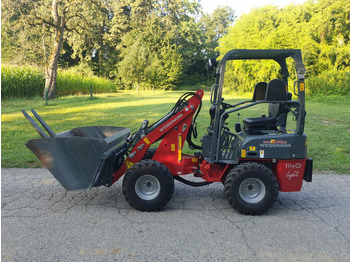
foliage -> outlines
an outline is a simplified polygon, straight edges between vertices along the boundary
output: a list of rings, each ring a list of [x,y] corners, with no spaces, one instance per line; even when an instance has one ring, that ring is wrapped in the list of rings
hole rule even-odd
[[[218,47],[219,41],[223,36],[227,34],[228,29],[234,21],[236,19],[235,12],[232,8],[227,6],[225,7],[220,6],[214,10],[212,14],[203,14],[199,22],[202,32],[204,32],[204,44],[205,48],[204,49],[206,53],[207,58],[215,57],[219,56],[218,50],[214,50]]]
[[[44,89],[45,81],[44,77],[40,70],[32,67],[21,67],[1,66],[1,93],[2,99],[39,96],[42,94],[42,90]],[[68,70],[61,70],[58,72],[57,85],[58,96],[78,94],[86,94],[90,93],[90,87],[93,87],[93,93],[97,93],[116,92],[116,85],[111,80],[91,75],[82,74],[73,69]]]
[[[189,2],[181,0],[171,1],[165,1],[162,5],[156,1],[135,1],[126,0],[118,2],[120,4],[115,6],[115,11],[119,10],[120,16],[114,17],[125,22],[119,24],[119,32],[124,32],[120,45],[121,54],[120,52],[119,74],[123,82],[128,86],[134,85],[139,86],[157,88],[170,88],[178,82],[183,71],[182,69],[187,66],[186,57],[188,55],[186,46],[192,47],[187,61],[193,56],[193,52],[195,48],[193,44],[198,37],[193,17],[198,11],[198,7],[196,2]],[[118,25],[115,25],[114,30],[117,30]]]
[[[136,84],[137,87],[141,84],[146,87],[159,88],[171,88],[178,80],[181,74],[182,64],[182,58],[176,45],[171,44],[172,40],[168,32],[162,29],[166,25],[158,18],[154,16],[152,20],[150,17],[143,28],[137,28],[132,30],[123,37],[122,42],[126,47],[122,50],[121,55],[122,59],[119,65],[119,74],[124,84],[129,85]]]
[[[291,5],[281,9],[273,6],[268,6],[252,10],[249,14],[241,16],[221,40],[219,50],[221,55],[233,49],[285,49],[294,48],[301,49],[310,80],[311,86],[316,91],[325,94],[349,94],[349,90],[346,86],[348,82],[348,73],[338,71],[349,71],[350,65],[350,2],[345,0],[321,0],[307,2],[302,5]],[[251,91],[257,81],[267,81],[263,78],[270,79],[276,75],[275,65],[271,64],[267,67],[261,67],[248,62],[235,64],[227,76],[237,83],[241,83],[242,78],[248,77],[243,90]],[[238,84],[229,87],[237,91]],[[337,80],[332,82],[332,78]],[[309,93],[314,94],[314,90]]]
[[[62,36],[62,50],[57,62],[61,68],[69,68],[74,65],[88,69],[96,75],[123,82],[125,88],[135,87],[156,88],[171,88],[175,85],[181,84],[192,85],[205,82],[212,79],[206,70],[206,62],[208,58],[224,54],[233,49],[297,48],[302,50],[304,61],[307,67],[309,82],[316,91],[329,94],[321,88],[313,85],[321,86],[322,79],[331,84],[326,78],[334,76],[341,82],[331,88],[335,94],[343,94],[348,91],[347,84],[347,75],[335,71],[349,72],[350,60],[350,3],[346,0],[310,0],[300,5],[292,5],[281,8],[270,6],[255,9],[236,20],[235,11],[228,7],[219,7],[210,14],[202,14],[200,1],[174,0],[159,1],[153,0],[113,0],[109,1],[97,0],[90,1],[46,0],[2,0],[1,33],[2,57],[3,61],[19,65],[27,63],[38,65],[47,75],[49,61],[53,60],[53,52],[57,39]],[[231,90],[251,91],[256,82],[270,80],[278,75],[278,69],[274,63],[267,64],[237,63],[228,68],[227,80],[232,81],[227,85]],[[52,15],[52,7],[54,3],[58,3],[56,21]],[[62,29],[59,35],[57,27]],[[66,23],[57,25],[61,21]],[[56,75],[51,73],[52,79]],[[290,60],[289,65],[294,66]]]
[[[130,86],[132,82],[136,85],[135,76],[140,86],[159,88],[170,88],[181,81],[193,84],[197,82],[202,82],[208,79],[205,66],[208,55],[213,56],[218,39],[225,33],[228,26],[234,19],[234,12],[231,8],[221,7],[214,11],[212,15],[205,14],[200,19],[201,11],[200,1],[174,0],[161,1],[149,0],[92,1],[42,0],[35,1],[23,0],[4,0],[2,4],[2,53],[4,61],[19,65],[25,63],[35,64],[41,67],[43,72],[47,73],[54,78],[55,74],[47,71],[49,62],[60,53],[58,64],[62,69],[79,64],[88,66],[96,75],[118,80],[122,78],[125,85]],[[135,65],[135,54],[130,54],[135,47],[139,53],[144,48],[146,52],[138,66],[137,73],[134,77],[126,75],[125,70],[131,61]],[[56,20],[52,16],[52,7],[55,2],[57,7]],[[147,73],[139,71],[143,68],[140,64],[147,64]],[[50,50],[54,50],[56,55],[50,54]],[[61,38],[60,42],[54,42]]]
[[[10,46],[6,43],[3,47],[6,53],[11,49],[20,54],[23,59],[41,65],[45,74],[45,94],[47,90],[49,99],[55,98],[56,92],[56,84],[58,65],[59,60],[63,43],[67,43],[67,38],[75,40],[75,35],[83,35],[85,39],[90,37],[90,43],[93,38],[90,28],[97,28],[92,26],[95,20],[105,10],[104,1],[89,1],[77,0],[73,1],[63,0],[40,0],[36,1],[20,0],[5,0],[2,6],[2,24],[6,26],[2,35],[7,40],[14,38]],[[104,28],[100,26],[96,32],[104,32]],[[31,56],[27,56],[26,50],[31,50]],[[11,48],[15,45],[18,44],[17,48]],[[39,47],[41,42],[41,48]]]
[[[350,95],[350,72],[332,70],[334,71],[326,71],[322,73],[317,76],[311,76],[307,79],[308,91],[310,95],[324,95],[328,96],[331,95]]]

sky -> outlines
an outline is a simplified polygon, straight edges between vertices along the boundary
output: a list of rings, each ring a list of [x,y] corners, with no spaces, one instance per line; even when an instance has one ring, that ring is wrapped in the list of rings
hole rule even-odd
[[[223,6],[227,6],[225,5],[232,7],[236,14],[238,16],[249,13],[249,11],[253,8],[260,7],[268,5],[274,5],[279,7],[283,7],[293,3],[296,4],[301,4],[307,0],[277,0],[279,1],[273,0],[219,0],[201,0],[201,4],[205,13],[207,13],[211,14],[214,9],[220,5]]]

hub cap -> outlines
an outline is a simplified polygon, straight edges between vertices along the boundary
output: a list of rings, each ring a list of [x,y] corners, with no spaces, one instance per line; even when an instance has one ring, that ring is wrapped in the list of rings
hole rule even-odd
[[[239,190],[239,194],[242,199],[246,202],[252,204],[257,203],[263,199],[265,197],[266,193],[266,188],[262,181],[256,178],[246,178],[240,185]]]
[[[135,191],[138,196],[139,197],[144,200],[150,200],[154,199],[159,195],[161,186],[160,186],[158,179],[151,175],[146,174],[138,178],[135,184]]]

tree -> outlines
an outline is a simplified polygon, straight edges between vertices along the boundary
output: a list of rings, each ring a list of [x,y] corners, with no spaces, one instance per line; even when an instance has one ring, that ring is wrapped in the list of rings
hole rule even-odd
[[[141,81],[144,86],[150,86],[153,88],[170,87],[177,82],[181,75],[187,49],[184,49],[193,43],[196,36],[188,25],[195,25],[194,20],[190,15],[195,11],[196,7],[194,3],[190,3],[182,0],[158,2],[159,1],[135,1],[126,0],[115,3],[114,7],[114,13],[117,14],[113,19],[113,25],[111,31],[116,34],[124,34],[121,40],[119,47],[121,51],[120,57],[119,70],[120,75],[124,83],[130,82],[131,75],[124,69],[134,64],[133,71],[137,68],[139,73],[133,77],[134,81]],[[190,58],[193,57],[193,49],[190,53]],[[141,56],[145,61],[139,61]],[[140,54],[142,49],[144,53]],[[139,49],[135,48],[137,45]]]
[[[205,51],[207,58],[213,57],[217,57],[219,53],[216,49],[219,45],[219,41],[223,36],[227,34],[227,30],[236,19],[235,12],[231,7],[227,6],[220,6],[214,10],[212,14],[203,14],[200,18],[199,23],[201,27],[201,31],[204,32],[204,43]]]
[[[99,1],[70,0],[40,0],[36,1],[28,0],[19,0],[9,1],[4,2],[4,10],[9,13],[5,15],[10,23],[12,19],[17,28],[22,31],[21,34],[27,38],[33,37],[33,32],[40,33],[41,31],[43,51],[43,56],[45,67],[45,85],[44,96],[47,95],[48,99],[54,99],[56,92],[56,83],[58,63],[63,43],[67,32],[74,34],[83,34],[88,26],[88,21],[85,10],[89,10],[94,4],[102,5],[103,3]],[[46,43],[50,35],[50,44]],[[19,19],[13,19],[16,15]],[[52,50],[47,51],[48,47]],[[26,31],[28,28],[31,30]],[[11,9],[16,11],[10,11]]]
[[[177,47],[167,42],[162,45],[158,53],[150,53],[149,61],[147,66],[145,70],[145,79],[148,85],[150,85],[153,89],[157,87],[162,87],[163,89],[172,88],[176,82],[177,83],[182,72],[182,66],[183,62],[181,54],[178,51]]]
[[[219,50],[222,55],[233,49],[245,48],[248,49],[286,49],[295,48],[302,49],[304,61],[308,74],[316,76],[321,74],[326,71],[346,70],[350,72],[350,5],[349,1],[343,0],[321,0],[317,1],[309,1],[301,5],[291,5],[283,8],[279,8],[272,6],[267,6],[252,10],[249,14],[243,15],[229,28],[227,35],[221,38]],[[266,81],[278,75],[276,63],[272,63],[267,66],[256,66],[249,62],[236,62],[232,67],[227,69],[227,77],[238,84],[236,86],[247,91],[251,91],[257,81]],[[247,74],[249,78],[244,78]]]
[[[182,58],[175,44],[171,44],[171,35],[169,36],[167,31],[163,29],[164,25],[159,17],[155,16],[150,16],[143,27],[136,28],[127,33],[122,39],[123,48],[121,54],[120,53],[121,60],[119,64],[119,73],[125,85],[135,84],[138,92],[140,84],[147,87],[158,88],[164,88],[172,87],[178,80],[182,71]]]
[[[234,18],[233,9],[219,8],[200,23],[201,8],[199,0],[190,1],[186,0],[110,0],[2,0],[2,55],[13,63],[13,52],[19,65],[23,61],[29,61],[42,67],[46,78],[44,96],[47,90],[48,98],[55,98],[55,85],[58,66],[65,67],[79,64],[79,68],[83,68],[84,72],[92,70],[94,74],[111,78],[122,77],[125,84],[129,84],[151,86],[155,88],[170,87],[182,80],[189,80],[192,84],[205,80],[206,74],[205,66],[208,56],[217,56],[218,39],[226,33],[227,27]],[[132,76],[127,75],[126,68],[139,73]],[[138,61],[136,68],[130,68],[131,61]]]
[[[135,83],[136,85],[137,94],[139,91],[139,84],[146,79],[144,73],[147,66],[147,50],[143,43],[138,39],[135,41],[130,41],[135,39],[132,33],[128,33],[124,38],[125,43],[129,42],[130,44],[125,48],[121,54],[123,58],[120,62],[118,66],[119,66],[119,74],[124,84],[133,86]],[[134,36],[137,37],[137,35]]]
[[[34,27],[28,24],[23,18],[19,6],[22,6],[22,9],[26,8],[30,8],[31,3],[30,1],[26,2],[22,1],[3,0],[1,7],[1,35],[2,39],[1,44],[2,61],[11,61],[12,64],[23,64],[29,61],[43,68],[47,58],[45,52],[42,51],[48,49],[47,41],[47,35],[51,33],[48,27],[41,25],[43,26]]]

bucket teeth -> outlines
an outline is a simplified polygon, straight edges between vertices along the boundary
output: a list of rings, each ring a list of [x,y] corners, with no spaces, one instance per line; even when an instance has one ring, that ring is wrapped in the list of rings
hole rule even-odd
[[[36,111],[32,109],[31,111],[37,119],[47,132],[48,133],[50,137],[55,137],[56,135],[43,119],[42,119]]]
[[[26,111],[22,110],[23,115],[27,118],[30,123],[42,138],[45,138],[49,136],[39,127],[39,126],[27,113]]]
[[[36,111],[32,109],[31,111],[36,118],[39,122],[44,128],[48,134],[48,135],[45,133],[33,119],[34,118],[30,117],[26,111],[22,110],[23,115],[27,118],[30,123],[42,138],[49,137],[55,137],[56,135],[43,119],[42,119]]]

